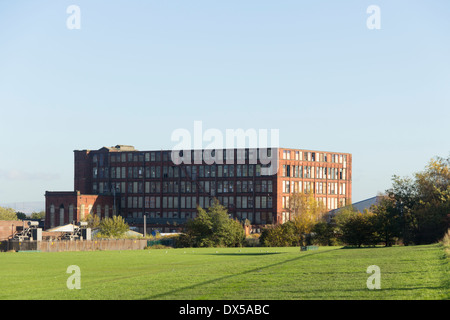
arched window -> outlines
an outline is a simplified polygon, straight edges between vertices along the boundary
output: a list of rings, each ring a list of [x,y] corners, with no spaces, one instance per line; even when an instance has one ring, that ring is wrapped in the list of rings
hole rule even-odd
[[[60,212],[59,223],[59,225],[63,225],[64,223],[64,206],[62,203],[59,208]]]
[[[97,205],[97,209],[95,210],[97,210],[97,214],[100,219],[101,219],[101,205]]]
[[[73,204],[70,204],[69,206],[69,210],[68,208],[69,212],[68,223],[73,223],[74,219],[74,214],[73,210],[74,208]]]
[[[79,216],[80,220],[84,220],[85,216],[85,206],[83,203],[80,207],[80,214]]]
[[[50,226],[52,229],[55,225],[55,206],[52,204],[50,207]]]

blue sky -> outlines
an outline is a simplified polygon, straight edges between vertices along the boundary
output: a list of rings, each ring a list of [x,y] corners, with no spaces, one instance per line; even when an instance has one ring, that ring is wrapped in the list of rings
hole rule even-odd
[[[141,150],[172,148],[171,133],[178,128],[193,130],[194,120],[202,121],[204,129],[279,129],[281,147],[353,153],[353,201],[359,201],[390,188],[392,175],[409,175],[422,169],[433,156],[449,156],[450,116],[450,1],[248,1],[85,1],[77,0],[65,1],[0,1],[0,151],[0,203],[43,201],[45,190],[73,190],[73,149],[92,149],[119,144],[130,144]],[[81,30],[71,30],[66,27],[67,6],[77,4],[81,11]],[[368,5],[378,5],[381,10],[381,30],[369,30],[366,25]]]

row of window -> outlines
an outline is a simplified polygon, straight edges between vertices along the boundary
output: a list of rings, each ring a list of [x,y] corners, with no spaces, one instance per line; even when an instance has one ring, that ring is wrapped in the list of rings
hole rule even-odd
[[[338,199],[339,198],[323,197],[315,197],[318,202],[318,203],[322,203],[324,207],[328,210],[332,210],[337,209],[343,207],[347,205],[347,200],[346,198],[342,198]],[[283,197],[282,198],[282,208],[284,209],[288,209],[289,207],[289,196],[285,196]]]
[[[127,152],[103,154],[93,154],[92,161],[100,166],[106,166],[110,163],[129,163],[134,162],[138,163],[149,162],[172,161],[172,152],[168,151],[160,152],[155,151],[151,152]],[[238,150],[230,149],[228,150],[223,150],[221,155],[214,150],[198,151],[187,151],[191,153],[191,163],[200,160],[207,161],[212,159],[216,161],[222,160],[225,163],[227,159],[248,160],[249,163],[257,163],[259,160],[259,152],[255,149],[240,149]],[[332,154],[321,152],[314,152],[291,150],[283,150],[282,157],[283,160],[291,160],[336,163],[347,164],[347,154]],[[186,158],[185,151],[180,151],[176,156]],[[267,158],[270,158],[272,153],[271,149],[267,149]]]
[[[258,165],[206,165],[179,167],[180,166],[161,166],[133,167],[94,167],[92,175],[94,179],[101,178],[123,179],[140,178],[167,178],[184,178],[188,177],[194,179],[198,178],[219,177],[246,177],[261,176],[261,171],[262,165],[256,164]]]
[[[160,193],[161,191],[164,193],[196,193],[199,187],[199,192],[211,193],[213,195],[224,193],[232,193],[235,191],[239,193],[244,192],[257,192],[255,193],[266,192],[271,193],[273,190],[273,184],[272,180],[242,181],[224,180],[226,181],[162,181],[146,181],[145,183],[140,181],[111,183],[105,182],[93,182],[93,194],[101,193],[117,192],[126,193],[153,193]]]
[[[304,181],[302,184],[302,181],[282,181],[282,193],[295,193],[304,191],[305,193],[309,193],[314,190],[314,194],[342,195],[346,195],[346,183],[328,182],[329,183],[321,182],[316,182]]]
[[[121,198],[121,204],[122,208],[133,209],[142,208],[159,209],[157,208],[171,209],[175,208],[188,209],[196,209],[198,205],[203,208],[211,207],[212,203],[212,198],[203,196],[195,197],[189,197],[185,196],[179,197],[166,196],[162,197],[153,197],[149,196],[145,197],[136,197],[130,196]],[[252,208],[268,209],[272,208],[273,204],[272,197],[268,196],[241,196],[231,197],[219,196],[217,198],[222,205],[229,208],[253,209]]]
[[[249,160],[254,163],[259,160],[259,151],[256,149],[227,149],[220,152],[215,150],[179,151],[175,156],[187,159],[186,152],[190,152],[191,164],[195,161],[221,160],[224,162],[231,159],[244,160]],[[154,151],[152,152],[127,152],[103,154],[103,153],[93,155],[92,159],[93,163],[103,166],[108,164],[108,160],[112,163],[123,162],[121,163],[130,162],[151,162],[172,161],[172,151]],[[263,155],[263,157],[271,158],[272,151],[269,147],[266,151],[262,150],[260,151],[268,153]]]
[[[94,179],[100,178],[123,179],[158,178],[184,178],[188,177],[192,179],[200,178],[219,177],[261,177],[261,165],[200,165],[198,166],[188,166],[182,168],[178,166],[162,166],[134,167],[99,167],[101,168],[94,167],[92,175]],[[333,180],[338,179],[347,180],[347,168],[335,168],[294,165],[282,165],[282,177],[305,178],[330,179]]]
[[[310,166],[286,165],[282,165],[282,177],[303,178],[330,179],[328,180],[347,180],[347,168],[332,168],[317,166],[318,167]]]
[[[56,219],[58,214],[58,225],[62,225],[71,223],[76,220],[75,212],[75,208],[73,204],[69,204],[66,212],[65,205],[61,205],[57,208],[52,203],[50,206],[50,226],[52,227],[56,226]],[[82,220],[89,214],[93,215],[95,214],[102,218],[107,218],[111,216],[116,214],[114,208],[108,205],[102,206],[97,204],[94,208],[91,204],[87,207],[83,204],[79,207],[80,213],[80,219]],[[65,218],[67,212],[67,219]]]
[[[272,224],[273,222],[273,216],[272,212],[238,212],[240,211],[236,212],[236,218],[241,221],[249,220],[251,224]]]
[[[320,152],[306,152],[291,150],[283,150],[282,159],[285,160],[311,161],[324,162],[338,163],[342,163],[347,164],[347,154],[331,154]]]

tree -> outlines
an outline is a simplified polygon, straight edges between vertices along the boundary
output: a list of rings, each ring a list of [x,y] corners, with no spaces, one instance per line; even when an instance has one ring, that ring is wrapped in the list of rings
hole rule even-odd
[[[391,246],[395,243],[395,239],[401,237],[402,223],[401,216],[399,216],[395,202],[390,197],[383,196],[377,205],[374,205],[371,209],[371,211],[374,215],[374,227],[376,231],[379,236],[379,241],[384,243],[386,247]]]
[[[430,160],[424,171],[415,174],[415,180],[417,192],[417,204],[415,212],[415,216],[417,223],[417,232],[415,240],[419,243],[427,243],[436,242],[440,240],[448,229],[450,225],[450,157],[446,159],[437,157]]]
[[[245,234],[243,226],[236,220],[229,218],[228,213],[225,207],[221,205],[217,199],[214,198],[213,205],[206,210],[200,207],[197,208],[198,212],[196,219],[189,220],[186,224],[185,233],[181,238],[180,241],[186,245],[197,247],[214,247],[218,246],[231,247],[241,246],[245,239]]]
[[[363,214],[359,212],[355,215],[349,217],[347,221],[343,224],[342,229],[342,241],[349,245],[354,245],[360,247],[363,245],[375,245],[377,242],[377,238],[376,231],[374,225],[374,215],[366,210]]]
[[[14,209],[10,208],[8,208],[0,207],[0,220],[18,220],[17,214],[16,213]]]
[[[340,209],[334,217],[332,217],[332,222],[331,222],[335,227],[336,232],[338,236],[341,236],[343,232],[343,228],[347,221],[352,217],[357,216],[358,212],[351,204]]]
[[[296,246],[299,244],[301,237],[297,229],[292,221],[287,221],[287,222],[273,226],[269,226],[263,229],[260,238],[260,243],[267,247],[279,247]]]
[[[88,227],[92,229],[94,229],[100,227],[101,222],[99,216],[95,214],[88,214],[83,220],[84,222],[88,222]]]
[[[106,218],[100,221],[99,228],[100,236],[102,237],[113,238],[119,238],[123,236],[129,230],[129,226],[125,221],[122,216],[114,216],[111,218]]]
[[[428,164],[423,171],[414,174],[412,178],[408,177],[402,178],[395,176],[393,178],[393,184],[391,188],[387,190],[387,195],[395,203],[396,213],[400,218],[402,223],[401,234],[404,243],[426,244],[435,242],[442,238],[450,225],[450,157],[446,159],[437,157],[430,160]]]
[[[25,213],[18,211],[17,210],[16,215],[18,220],[23,220],[27,219],[27,215]]]
[[[44,219],[45,217],[45,211],[41,211],[39,212],[32,212],[30,216],[31,219]]]
[[[335,226],[336,233],[340,241],[345,244],[361,247],[363,245],[376,245],[378,235],[377,235],[375,227],[375,221],[374,214],[366,209],[363,213],[358,211],[351,205],[341,209],[333,219],[333,223]]]
[[[302,193],[292,193],[289,198],[289,210],[291,214],[291,220],[294,226],[299,237],[299,244],[305,244],[307,240],[307,235],[310,234],[315,224],[321,221],[323,221],[326,215],[327,211],[322,202],[318,202],[312,193],[308,194]]]
[[[316,224],[313,227],[311,231],[312,231],[313,237],[312,239],[313,243],[324,246],[331,246],[336,245],[337,241],[335,233],[335,228],[332,224],[325,221],[321,221]]]
[[[315,225],[323,221],[326,216],[327,211],[321,202],[318,202],[315,198],[313,194],[294,193],[289,196],[288,209],[290,213],[290,220],[284,223],[264,228],[259,241],[266,246],[296,246],[305,245],[309,243]]]

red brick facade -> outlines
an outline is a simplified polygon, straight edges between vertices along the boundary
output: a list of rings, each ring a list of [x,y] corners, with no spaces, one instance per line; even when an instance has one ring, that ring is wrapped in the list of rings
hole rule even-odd
[[[110,217],[114,214],[114,201],[113,197],[105,195],[90,195],[82,194],[78,191],[72,192],[51,192],[47,191],[45,197],[46,197],[45,212],[46,210],[45,229],[46,229],[75,222],[82,220],[90,214],[96,214],[101,218]]]
[[[145,214],[147,225],[156,225],[177,226],[196,216],[197,206],[208,207],[215,197],[227,208],[231,216],[242,221],[248,219],[254,225],[262,225],[285,222],[289,217],[287,206],[289,195],[295,192],[310,192],[330,210],[347,205],[351,203],[352,154],[343,153],[280,148],[275,148],[271,151],[278,153],[277,172],[272,175],[262,175],[264,165],[259,158],[250,161],[251,150],[245,149],[245,157],[239,155],[236,149],[227,150],[229,155],[224,156],[223,162],[218,161],[211,164],[204,162],[175,165],[171,157],[171,150],[153,151],[139,151],[130,146],[118,146],[96,150],[86,150],[74,151],[75,168],[74,187],[79,192],[47,192],[46,197],[46,226],[66,224],[72,218],[77,222],[81,216],[80,210],[83,203],[86,215],[88,206],[102,217],[111,216],[114,203],[118,212],[132,224],[142,225]],[[227,163],[232,154],[234,160],[231,164]]]
[[[279,167],[277,177],[277,198],[276,203],[277,221],[283,222],[289,219],[289,213],[287,208],[290,194],[296,192],[313,193],[316,199],[320,202],[329,210],[336,209],[351,204],[352,190],[352,154],[320,151],[289,149],[279,149]]]
[[[24,225],[24,221],[20,220],[0,220],[0,241],[6,240],[12,237],[16,232],[18,228],[22,230]]]

